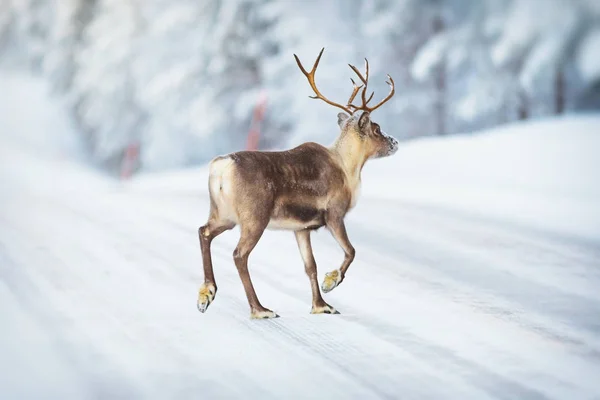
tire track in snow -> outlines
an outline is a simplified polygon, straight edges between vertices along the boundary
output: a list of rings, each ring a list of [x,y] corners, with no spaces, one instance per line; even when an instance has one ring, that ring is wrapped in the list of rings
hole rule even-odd
[[[54,256],[50,253],[46,253],[46,258],[50,261],[48,265],[60,269],[60,273],[62,277],[70,277],[71,280],[76,279],[82,289],[75,292],[70,299],[60,292],[64,287],[64,282],[56,282],[55,277],[45,274],[44,286],[53,285],[59,285],[59,287],[51,293],[45,292],[43,296],[36,296],[53,300],[65,299],[64,301],[56,303],[45,311],[52,310],[61,310],[61,315],[73,315],[70,311],[69,300],[74,300],[82,304],[86,304],[94,306],[102,303],[102,308],[90,310],[95,319],[105,321],[113,321],[114,327],[109,329],[118,333],[114,341],[121,341],[124,333],[128,339],[131,344],[138,341],[137,338],[144,337],[143,343],[145,347],[151,346],[153,340],[157,345],[160,338],[160,348],[168,347],[164,350],[166,359],[171,360],[176,356],[182,356],[189,352],[189,349],[181,348],[177,349],[177,345],[178,341],[172,337],[166,337],[156,334],[159,332],[164,332],[164,330],[156,330],[154,325],[144,326],[143,322],[136,318],[140,310],[133,310],[125,314],[122,313],[128,308],[122,306],[119,302],[113,304],[105,299],[110,299],[112,294],[119,293],[108,287],[98,292],[101,286],[87,284],[91,277],[82,277],[74,270],[57,259],[53,260]],[[97,338],[88,342],[84,339],[77,338],[72,335],[73,332],[63,331],[59,337],[66,337],[65,342],[70,342],[70,346],[78,348],[78,352],[84,355],[88,355],[92,349],[89,345],[95,346],[101,343]],[[96,350],[92,350],[99,356],[110,356],[113,361],[119,359],[112,348],[101,347]],[[198,389],[208,386],[211,387],[220,384],[218,380],[206,380],[202,381],[202,376],[196,378]],[[64,215],[57,210],[53,210],[52,217],[62,221],[67,220]],[[45,243],[44,236],[31,236],[29,231],[30,239],[34,239],[35,243]],[[75,249],[79,251],[85,251],[86,247],[85,243],[76,243]],[[19,253],[24,254],[30,254],[30,258],[35,259],[35,253],[24,249]],[[101,261],[102,253],[92,254],[91,259]],[[215,393],[219,393],[223,394],[228,392],[227,388],[223,387],[216,389]],[[189,364],[184,358],[181,358],[175,363],[181,365]],[[89,220],[83,220],[79,219],[80,223],[84,221],[86,225],[95,226]],[[143,283],[132,278],[130,282],[136,282],[134,288]],[[116,369],[116,365],[109,368],[105,368],[105,370]],[[137,319],[136,323],[131,325],[130,321]],[[104,388],[109,388],[113,386],[105,384]],[[94,377],[98,378],[98,373],[94,372]],[[149,393],[145,393],[143,397],[147,397]],[[133,398],[141,398],[139,394]],[[130,329],[135,326],[133,333]],[[69,211],[67,207],[62,211]],[[100,310],[100,315],[95,312]],[[151,352],[151,347],[146,350]],[[83,360],[82,365],[87,364]],[[138,387],[144,387],[138,383]],[[97,393],[101,390],[93,390]],[[85,330],[82,332],[91,333]],[[81,224],[78,229],[82,229]],[[72,259],[74,255],[70,255]],[[128,380],[132,380],[131,376]]]
[[[50,281],[42,276],[32,277],[31,264],[21,258],[26,253],[28,258],[35,259],[37,255],[44,254],[44,259],[60,266],[64,265],[61,260],[56,259],[50,254],[39,247],[23,246],[23,243],[31,242],[31,237],[27,237],[4,219],[0,231],[0,242],[4,248],[2,252],[2,279],[8,286],[15,297],[28,313],[44,327],[44,334],[51,342],[53,346],[64,359],[70,369],[69,373],[76,375],[78,383],[87,387],[90,396],[104,396],[122,398],[137,398],[140,394],[122,373],[112,373],[114,366],[110,359],[105,355],[98,353],[91,354],[88,350],[84,355],[77,347],[77,340],[67,328],[72,325],[68,318],[52,311],[64,307],[64,303],[56,302],[59,298],[54,295],[53,291],[49,291]],[[18,253],[12,257],[11,252]],[[11,239],[6,238],[8,233]],[[89,365],[95,366],[92,370]]]
[[[562,322],[568,330],[571,322],[577,322],[581,328],[587,331],[587,336],[596,337],[600,329],[600,325],[593,316],[600,313],[600,302],[590,298],[570,293],[566,293],[512,272],[503,266],[512,263],[528,264],[513,256],[508,260],[502,256],[502,252],[494,251],[494,259],[455,242],[460,241],[461,235],[448,235],[445,239],[418,231],[413,233],[409,228],[390,230],[383,228],[376,231],[361,224],[352,224],[349,228],[353,234],[360,236],[360,240],[383,254],[387,253],[420,267],[419,274],[440,290],[447,290],[453,286],[460,291],[461,286],[472,289],[479,287],[482,295],[488,294],[506,299],[509,304],[515,302],[524,307],[506,309],[507,316],[520,308],[525,312],[533,311],[538,315],[552,318],[555,322]],[[489,231],[487,235],[498,237],[503,241],[512,240],[495,231]],[[393,220],[396,226],[402,221],[388,216],[388,221]],[[389,245],[392,243],[401,243],[401,246]],[[401,273],[414,274],[403,269]],[[591,264],[587,269],[594,269]]]
[[[577,286],[575,293],[588,296],[593,300],[600,301],[600,295],[589,281],[600,280],[600,243],[591,243],[581,240],[555,238],[553,234],[534,231],[518,227],[511,229],[512,224],[489,221],[480,217],[470,217],[463,212],[456,215],[444,210],[437,210],[431,207],[424,208],[402,203],[395,204],[385,201],[378,207],[372,207],[376,217],[383,226],[406,232],[405,226],[410,226],[410,232],[421,238],[424,233],[428,234],[430,239],[444,243],[451,243],[460,250],[482,251],[492,245],[497,256],[519,264],[520,268],[504,265],[502,269],[521,275],[525,278],[539,280],[559,290],[572,289],[565,284]],[[541,274],[535,269],[522,267],[541,267],[545,273]],[[385,217],[379,212],[382,208],[386,210]],[[390,220],[395,222],[394,226],[389,225]]]

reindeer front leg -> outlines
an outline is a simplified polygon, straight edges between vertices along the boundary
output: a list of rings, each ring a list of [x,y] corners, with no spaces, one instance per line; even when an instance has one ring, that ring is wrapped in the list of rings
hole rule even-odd
[[[317,274],[317,268],[312,249],[309,230],[303,230],[301,231],[296,231],[295,234],[297,242],[305,267],[306,274],[308,275],[310,281],[312,292],[312,305],[311,314],[340,314],[337,310],[324,301],[320,292]]]
[[[355,250],[349,240],[343,219],[343,215],[337,215],[334,213],[327,213],[326,224],[331,233],[343,250],[345,254],[344,260],[340,268],[326,274],[322,285],[322,289],[325,293],[329,292],[339,285],[343,281],[346,272],[355,257]]]

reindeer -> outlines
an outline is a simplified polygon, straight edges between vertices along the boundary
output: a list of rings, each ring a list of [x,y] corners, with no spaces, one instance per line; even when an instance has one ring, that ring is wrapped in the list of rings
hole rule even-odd
[[[389,100],[395,92],[393,79],[388,75],[389,95],[373,107],[368,106],[374,93],[366,97],[369,75],[369,61],[365,58],[365,75],[349,64],[362,83],[358,86],[352,78],[353,90],[346,106],[331,101],[321,94],[315,82],[315,73],[323,53],[324,47],[319,54],[310,72],[306,71],[298,57],[294,54],[298,66],[307,79],[316,96],[309,96],[345,111],[337,114],[340,133],[333,146],[327,147],[311,142],[305,143],[286,151],[241,151],[214,158],[210,163],[208,184],[210,199],[209,221],[198,230],[202,255],[205,281],[201,286],[197,303],[199,311],[204,313],[215,298],[217,287],[213,272],[210,247],[213,239],[236,225],[240,226],[240,239],[233,253],[233,258],[243,285],[253,319],[276,318],[280,316],[261,305],[254,289],[248,269],[248,257],[266,229],[292,230],[294,234],[312,289],[312,314],[340,314],[337,310],[325,302],[319,289],[316,264],[311,246],[310,231],[326,226],[343,250],[345,256],[340,268],[326,274],[321,288],[326,294],[338,286],[345,278],[348,269],[355,257],[355,250],[349,240],[344,223],[345,214],[356,205],[363,166],[368,159],[390,156],[397,151],[398,141],[381,130],[380,125],[371,120],[371,113]],[[361,89],[362,106],[352,104]]]

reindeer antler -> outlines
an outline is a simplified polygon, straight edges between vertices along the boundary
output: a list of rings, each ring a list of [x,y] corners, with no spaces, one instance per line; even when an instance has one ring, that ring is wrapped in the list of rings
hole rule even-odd
[[[329,100],[321,94],[316,85],[315,80],[315,73],[324,50],[324,48],[322,48],[310,72],[307,72],[305,68],[302,65],[299,59],[295,53],[294,55],[295,59],[298,65],[302,72],[307,78],[311,87],[317,96],[308,96],[311,98],[316,99],[320,99],[329,104],[339,108],[345,111],[350,114],[354,113],[350,108],[334,102]],[[360,87],[356,88],[356,84],[354,90],[352,97],[351,95],[351,100],[353,100]]]
[[[312,68],[309,72],[304,68],[296,54],[294,56],[298,66],[307,79],[316,96],[308,96],[313,99],[320,99],[329,104],[339,108],[352,115],[355,111],[362,110],[372,112],[388,101],[395,94],[395,87],[394,82],[390,75],[387,75],[389,81],[385,82],[391,87],[390,94],[379,103],[373,107],[368,107],[368,103],[372,100],[374,93],[373,91],[367,100],[366,95],[368,86],[369,72],[369,66],[368,61],[365,57],[365,75],[364,77],[355,66],[349,64],[350,68],[354,71],[363,83],[362,85],[356,85],[355,81],[351,79],[353,86],[353,90],[346,106],[331,101],[321,94],[316,85],[315,80],[315,73],[325,48],[322,48]],[[361,97],[362,103],[361,107],[353,104],[355,98],[362,87]]]
[[[365,76],[362,75],[358,69],[354,66],[349,64],[350,68],[354,71],[363,83],[364,85],[361,95],[362,104],[361,106],[357,106],[353,104],[348,104],[348,107],[354,108],[354,112],[360,110],[368,111],[369,113],[375,110],[388,101],[395,93],[395,85],[393,80],[389,74],[387,76],[389,80],[385,82],[390,86],[390,91],[387,97],[386,97],[379,103],[372,107],[368,107],[368,103],[373,99],[374,93],[373,91],[367,100],[366,95],[368,86],[369,72],[369,66],[368,61],[365,57]],[[353,101],[356,94],[352,98]],[[356,85],[355,88],[356,91]]]

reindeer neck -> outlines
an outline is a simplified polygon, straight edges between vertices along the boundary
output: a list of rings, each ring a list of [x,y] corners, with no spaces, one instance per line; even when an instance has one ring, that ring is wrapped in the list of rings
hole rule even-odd
[[[359,184],[362,169],[367,159],[367,157],[360,142],[348,136],[340,136],[331,147],[330,150],[339,163],[349,179],[352,183]]]

